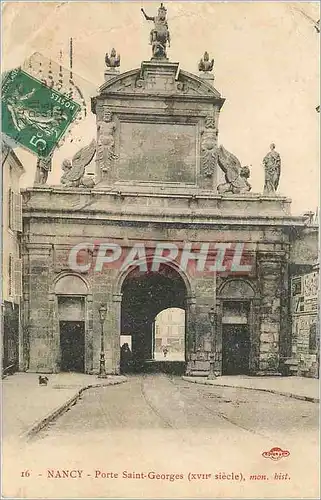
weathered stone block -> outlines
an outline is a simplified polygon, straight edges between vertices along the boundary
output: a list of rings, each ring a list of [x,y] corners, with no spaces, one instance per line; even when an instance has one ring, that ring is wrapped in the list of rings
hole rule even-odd
[[[280,328],[279,323],[275,322],[276,323],[264,321],[262,322],[261,323],[261,332],[265,334],[272,335],[278,335],[279,331]]]
[[[29,370],[37,372],[50,373],[54,372],[55,367],[54,365],[50,339],[49,341],[47,336],[43,338],[33,338],[33,339],[30,345],[30,359]]]
[[[209,370],[209,362],[207,361],[195,361],[194,365],[194,369],[197,370]]]
[[[260,353],[267,353],[271,351],[271,343],[267,342],[261,342],[260,345]]]
[[[261,346],[262,344],[263,343],[270,343],[274,342],[275,338],[275,333],[271,332],[267,332],[265,330],[264,333],[261,333],[260,338]]]

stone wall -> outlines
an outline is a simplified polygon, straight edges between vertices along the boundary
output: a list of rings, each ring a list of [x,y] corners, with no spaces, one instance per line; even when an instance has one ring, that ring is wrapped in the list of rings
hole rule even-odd
[[[283,200],[279,202],[279,216],[277,212],[277,199],[265,200],[270,217],[268,226],[265,216],[261,223],[258,216],[250,223],[246,215],[258,201],[256,197],[239,198],[233,211],[232,197],[219,197],[208,193],[201,203],[205,206],[197,214],[188,205],[189,193],[176,191],[175,196],[163,193],[160,198],[152,198],[149,194],[142,192],[137,196],[140,201],[135,212],[131,211],[126,195],[113,204],[114,196],[110,191],[54,189],[36,189],[25,191],[24,221],[25,225],[23,252],[24,268],[24,297],[23,314],[26,368],[35,371],[58,371],[60,362],[59,339],[59,319],[57,315],[57,296],[55,289],[57,279],[71,272],[68,257],[72,248],[82,242],[90,244],[107,241],[129,248],[139,241],[152,248],[158,242],[198,244],[203,241],[210,243],[243,242],[253,259],[253,265],[248,277],[254,292],[251,302],[251,373],[277,373],[279,368],[280,346],[289,327],[280,326],[289,324],[285,287],[287,264],[288,239],[286,228],[277,221],[280,216],[285,224],[292,219],[286,215],[281,207]],[[92,265],[86,271],[76,271],[87,283],[86,302],[86,369],[87,373],[98,372],[101,328],[98,309],[102,302],[109,305],[104,326],[107,371],[116,374],[119,368],[120,315],[121,307],[121,273],[118,266],[108,266],[100,272],[95,271],[94,266],[97,256],[97,249],[88,248],[82,257]],[[215,283],[212,274],[195,273],[192,267],[185,276],[188,288],[186,299],[187,343],[188,348],[187,367],[188,372],[208,373],[211,344],[211,327],[208,316],[209,308],[216,305],[219,325],[221,315],[219,290],[223,282],[233,277],[243,279],[228,272],[218,276]],[[166,209],[148,216],[154,201],[162,200],[164,208],[176,199],[176,211],[170,210],[171,216],[167,215]],[[222,360],[222,340],[218,324],[216,370],[220,373]],[[215,219],[209,212],[211,204],[217,212]],[[244,212],[244,224],[239,216]],[[59,207],[65,207],[63,213]]]

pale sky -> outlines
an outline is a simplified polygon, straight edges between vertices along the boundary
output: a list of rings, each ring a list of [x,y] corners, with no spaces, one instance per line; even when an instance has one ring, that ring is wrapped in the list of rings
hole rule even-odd
[[[296,3],[274,2],[183,2],[166,1],[168,21],[172,42],[168,54],[170,60],[179,62],[181,69],[198,74],[197,64],[206,49],[214,59],[215,88],[227,99],[221,111],[219,130],[219,143],[238,157],[243,165],[251,165],[252,192],[262,192],[264,180],[262,161],[272,141],[283,159],[279,193],[292,198],[292,214],[301,213],[307,210],[315,210],[319,203],[319,126],[320,116],[315,109],[319,102],[319,50],[320,38],[308,17],[319,19],[319,3],[305,2]],[[74,72],[91,83],[86,87],[92,95],[104,81],[105,55],[113,46],[121,55],[121,72],[140,67],[141,61],[150,59],[149,33],[152,25],[145,21],[140,10],[142,6],[149,16],[156,15],[159,2],[47,2],[37,3],[13,2],[3,4],[3,71],[20,65],[36,51],[58,62],[61,49],[66,55],[70,36],[74,42]],[[64,158],[70,157],[82,146],[87,144],[96,136],[95,117],[91,117],[74,131],[79,140],[71,144],[67,141],[54,156],[53,170],[47,184],[58,184],[61,174],[61,163]],[[22,187],[31,186],[34,178],[36,159],[32,154],[17,147],[16,152],[25,165],[26,172],[21,181]],[[69,65],[66,56],[63,65]]]

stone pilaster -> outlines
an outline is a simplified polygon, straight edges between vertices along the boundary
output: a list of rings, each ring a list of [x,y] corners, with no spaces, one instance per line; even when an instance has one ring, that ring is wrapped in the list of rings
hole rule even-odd
[[[54,354],[54,340],[51,325],[51,321],[49,297],[51,270],[52,265],[51,260],[51,245],[33,245],[29,247],[29,305],[30,307],[27,325],[30,343],[30,357],[29,370],[37,372],[53,372],[55,369]]]
[[[189,346],[193,346],[189,354],[186,372],[192,375],[207,375],[209,371],[210,365],[211,339],[211,325],[209,321],[208,313],[210,308],[213,304],[214,297],[213,278],[209,278],[205,280],[199,281],[196,288],[196,296],[193,300],[190,309],[188,328],[190,329],[190,334]]]
[[[112,374],[120,374],[120,345],[121,323],[121,308],[122,294],[113,294],[112,299],[112,306],[113,310],[112,321],[113,326],[112,327],[113,354],[112,363]]]
[[[106,369],[107,373],[113,373],[113,337],[114,317],[111,287],[111,276],[107,273],[95,273],[95,280],[93,284],[93,292],[92,313],[93,322],[92,327],[92,344],[93,360],[91,363],[93,373],[99,373],[100,348],[101,342],[101,325],[99,311],[101,304],[104,304],[107,308],[106,318],[103,325],[104,337],[104,346]]]
[[[282,256],[275,253],[266,254],[260,253],[258,257],[258,275],[260,287],[261,299],[260,347],[259,350],[259,361],[258,374],[279,374],[280,348],[281,310],[281,304],[283,281],[284,278],[282,272],[283,268],[282,263]]]
[[[23,295],[22,297],[21,318],[22,336],[23,340],[22,347],[22,359],[21,363],[20,370],[25,371],[29,369],[30,355],[29,323],[30,307],[30,290],[29,281],[30,277],[29,266],[29,255],[25,250],[22,256],[23,273],[22,274],[22,291]]]
[[[93,313],[93,305],[92,296],[87,296],[86,299],[85,323],[85,372],[91,374],[93,373],[93,319],[92,321]]]
[[[259,298],[255,298],[251,303],[249,320],[250,328],[250,349],[249,368],[250,374],[255,374],[259,372],[260,368],[260,340],[261,334],[260,327],[260,323],[261,307]]]
[[[190,358],[190,353],[194,352],[195,348],[195,330],[194,325],[195,327],[195,319],[196,309],[195,311],[196,301],[195,296],[187,297],[186,304],[186,315],[185,319],[186,323],[186,337],[185,341],[186,351],[186,359],[189,360]]]

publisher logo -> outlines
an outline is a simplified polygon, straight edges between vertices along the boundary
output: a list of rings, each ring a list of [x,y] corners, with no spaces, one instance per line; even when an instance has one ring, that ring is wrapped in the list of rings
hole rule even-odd
[[[290,454],[291,453],[287,450],[282,450],[282,449],[278,447],[274,447],[267,451],[263,452],[262,455],[264,458],[268,458],[272,460],[277,461],[281,459],[281,458],[285,458],[289,456]]]

